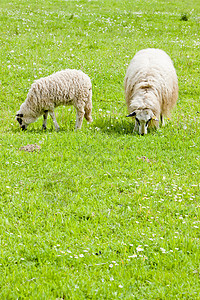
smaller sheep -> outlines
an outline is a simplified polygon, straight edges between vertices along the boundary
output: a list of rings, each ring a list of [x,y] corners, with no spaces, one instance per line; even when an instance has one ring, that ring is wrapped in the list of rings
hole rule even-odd
[[[135,131],[139,131],[141,135],[147,134],[147,127],[153,125],[157,127],[159,126],[159,117],[164,126],[164,116],[170,117],[170,112],[177,102],[178,96],[178,81],[175,69],[170,58],[163,50],[150,48],[137,52],[130,63],[127,70],[124,83],[125,91],[125,97],[127,106],[129,113],[128,117],[135,117]]]
[[[42,127],[44,129],[46,129],[47,117],[49,113],[53,121],[56,130],[59,131],[59,126],[56,120],[54,112],[55,108],[61,105],[73,105],[76,110],[76,122],[75,129],[80,129],[83,121],[83,116],[88,122],[92,122],[91,111],[92,113],[92,86],[90,78],[86,74],[79,70],[68,69],[60,71],[49,76],[36,80],[32,85],[29,91],[25,102],[21,105],[20,110],[16,113],[16,118],[19,123],[22,130],[26,130],[27,126],[31,123],[35,122],[39,116],[43,115],[44,119]]]

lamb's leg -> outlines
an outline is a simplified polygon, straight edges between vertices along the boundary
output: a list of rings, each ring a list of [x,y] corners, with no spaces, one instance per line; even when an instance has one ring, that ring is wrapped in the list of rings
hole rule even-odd
[[[92,109],[90,108],[85,107],[85,112],[84,116],[86,120],[90,123],[93,121],[91,114]]]
[[[43,116],[44,120],[43,121],[42,129],[46,130],[47,119],[48,115],[48,110],[45,110]]]
[[[55,114],[54,111],[49,111],[49,113],[53,121],[55,128],[56,131],[59,131],[60,128],[56,120]]]
[[[92,122],[93,120],[91,115],[92,111],[92,89],[93,88],[89,89],[88,95],[88,99],[86,99],[85,103],[86,103],[85,107],[84,111],[85,109],[85,114],[84,116],[85,118],[88,122]]]
[[[84,115],[84,112],[77,109],[76,114],[76,121],[75,130],[80,129],[81,129],[82,124]]]
[[[135,119],[135,125],[134,130],[135,132],[139,132],[139,125],[137,121]]]
[[[161,113],[160,117],[162,126],[166,125],[165,124],[164,117]]]

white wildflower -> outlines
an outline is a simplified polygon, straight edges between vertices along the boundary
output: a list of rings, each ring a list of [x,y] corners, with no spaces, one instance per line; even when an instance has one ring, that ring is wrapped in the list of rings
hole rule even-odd
[[[128,258],[134,258],[138,256],[135,254],[131,255],[133,256],[128,256]]]
[[[161,247],[160,250],[163,252],[161,253],[166,253],[166,250],[165,249]]]
[[[139,251],[144,251],[144,249],[140,247],[142,247],[142,245],[139,245],[136,249],[136,251],[141,252]]]

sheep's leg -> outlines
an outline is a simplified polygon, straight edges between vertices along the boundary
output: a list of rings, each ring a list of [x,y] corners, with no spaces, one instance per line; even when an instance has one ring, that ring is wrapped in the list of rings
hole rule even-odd
[[[162,126],[166,125],[165,124],[164,117],[161,113],[161,116],[160,117]]]
[[[82,124],[84,115],[84,112],[77,109],[76,114],[76,121],[75,130],[80,129],[81,129]]]
[[[93,121],[91,114],[92,109],[87,107],[85,107],[85,115],[84,116],[86,120],[90,123]]]
[[[43,116],[44,120],[43,121],[42,129],[46,130],[47,119],[48,115],[48,110],[45,110]]]
[[[86,99],[85,103],[88,103],[85,106],[85,114],[84,116],[85,118],[88,122],[92,122],[93,120],[91,115],[92,111],[92,89],[89,89],[88,98],[89,99]]]
[[[135,119],[135,124],[134,131],[138,132],[139,130],[139,125],[137,121]]]
[[[50,111],[49,113],[53,121],[55,128],[56,131],[59,131],[60,128],[56,120],[55,114],[54,111]]]

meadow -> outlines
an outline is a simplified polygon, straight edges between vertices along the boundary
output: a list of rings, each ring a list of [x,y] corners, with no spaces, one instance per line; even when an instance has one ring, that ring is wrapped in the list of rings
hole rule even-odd
[[[0,75],[0,214],[0,299],[192,299],[200,299],[200,218],[200,81],[200,36],[200,4],[195,0],[149,0],[145,1],[115,0],[35,0],[0,0],[0,58],[1,62]],[[133,121],[125,117],[127,113],[124,97],[123,81],[128,64],[137,51],[149,47],[160,48],[167,52],[174,62],[179,81],[179,100],[166,126],[149,132],[145,137],[133,132]],[[15,115],[34,80],[66,68],[80,69],[90,76],[93,86],[93,123],[89,124],[84,120],[82,128],[78,133],[74,131],[76,113],[73,107],[59,107],[55,112],[61,130],[57,133],[49,116],[47,123],[47,130],[42,132],[42,117],[29,126],[26,132],[20,131]],[[21,147],[36,143],[41,149],[33,152],[22,151]]]

